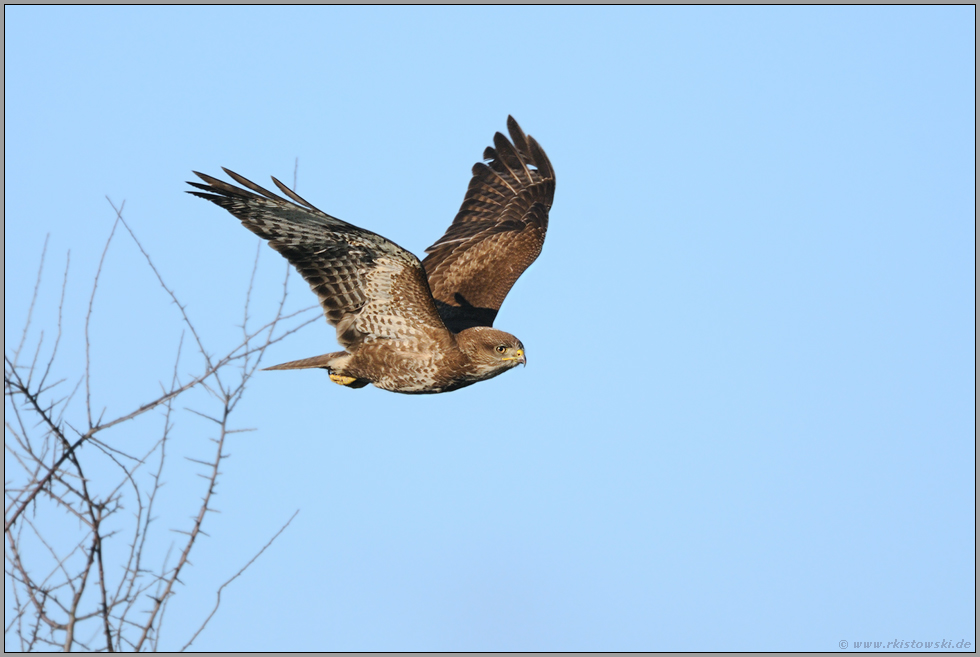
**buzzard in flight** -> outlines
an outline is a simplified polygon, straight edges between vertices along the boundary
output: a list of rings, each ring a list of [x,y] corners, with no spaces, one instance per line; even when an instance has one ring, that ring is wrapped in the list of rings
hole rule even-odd
[[[247,190],[194,171],[204,183],[188,183],[200,191],[187,192],[225,208],[290,262],[316,293],[329,323],[336,327],[338,341],[346,350],[282,364],[268,369],[326,368],[333,382],[357,389],[371,383],[380,388],[401,393],[435,393],[451,391],[493,377],[526,362],[523,344],[514,336],[491,327],[507,292],[542,250],[555,188],[555,174],[545,153],[532,137],[526,136],[512,116],[507,119],[510,140],[498,132],[484,154],[484,162],[477,162],[461,207],[446,233],[428,249],[424,262],[386,238],[323,213],[273,177],[273,182],[288,199],[269,191],[231,171],[224,171]]]

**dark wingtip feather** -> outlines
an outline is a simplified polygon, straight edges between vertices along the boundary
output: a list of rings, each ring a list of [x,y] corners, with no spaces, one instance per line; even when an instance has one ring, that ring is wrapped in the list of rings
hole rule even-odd
[[[528,144],[528,140],[526,135],[514,118],[510,115],[508,115],[507,126],[513,142],[518,151],[525,156],[529,154]]]
[[[275,200],[283,203],[290,204],[288,200],[264,188],[244,177],[224,167],[221,168],[234,180],[245,187],[269,199]]]
[[[197,171],[192,171],[192,173],[210,185],[218,184],[222,184],[222,181],[207,174],[202,173]],[[199,185],[199,183],[189,183],[195,185]]]
[[[279,189],[295,202],[308,208],[313,209],[312,204],[305,200],[289,188],[276,178],[272,176],[273,181]]]
[[[226,199],[226,197],[194,191],[189,190],[185,190],[185,192],[193,196],[201,198],[212,202],[220,205],[220,202]]]
[[[532,184],[533,178],[528,170],[521,153],[502,133],[498,132],[494,136],[494,144],[496,152],[498,156],[496,162],[505,169],[517,180],[524,184]],[[524,176],[520,175],[523,171]]]
[[[528,139],[532,161],[538,169],[539,173],[545,178],[555,179],[554,171],[549,159],[544,151],[535,139],[529,136]]]

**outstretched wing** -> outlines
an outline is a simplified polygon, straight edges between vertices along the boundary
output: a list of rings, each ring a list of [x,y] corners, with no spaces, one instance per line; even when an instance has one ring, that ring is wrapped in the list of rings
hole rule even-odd
[[[473,175],[460,210],[446,234],[426,250],[428,255],[422,263],[440,314],[450,330],[457,332],[472,326],[491,326],[504,298],[518,278],[540,253],[544,240],[555,189],[555,175],[547,156],[535,140],[525,135],[515,120],[509,116],[507,123],[512,142],[498,132],[494,137],[494,146],[486,148],[483,161],[473,165]]]
[[[187,192],[223,207],[240,220],[245,227],[265,239],[293,265],[318,296],[328,321],[336,327],[338,341],[350,352],[362,343],[384,338],[423,343],[449,334],[437,311],[420,262],[414,255],[383,237],[340,220],[317,209],[273,177],[275,184],[290,200],[283,198],[224,168],[229,176],[248,189],[242,189],[207,175],[193,172],[207,184],[188,182],[200,191]]]

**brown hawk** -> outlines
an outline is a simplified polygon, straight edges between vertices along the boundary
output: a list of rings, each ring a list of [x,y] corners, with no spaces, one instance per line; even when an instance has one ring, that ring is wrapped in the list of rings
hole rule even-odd
[[[223,207],[285,257],[311,286],[345,350],[281,364],[267,369],[326,368],[332,381],[355,389],[371,383],[382,389],[404,393],[435,393],[451,391],[494,377],[526,361],[523,344],[514,336],[491,327],[507,292],[542,250],[555,188],[555,174],[545,153],[532,137],[526,136],[512,116],[507,119],[510,140],[498,132],[484,154],[484,162],[477,162],[461,207],[446,233],[428,249],[424,262],[386,238],[323,213],[273,177],[273,181],[286,198],[271,192],[227,169],[223,170],[246,190],[194,171],[205,184],[188,182],[200,191],[187,192]]]

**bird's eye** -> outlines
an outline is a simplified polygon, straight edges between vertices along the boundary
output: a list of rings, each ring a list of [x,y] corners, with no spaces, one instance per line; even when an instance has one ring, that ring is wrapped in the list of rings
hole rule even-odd
[[[506,350],[506,346],[500,345],[495,348],[495,352],[503,354]]]

